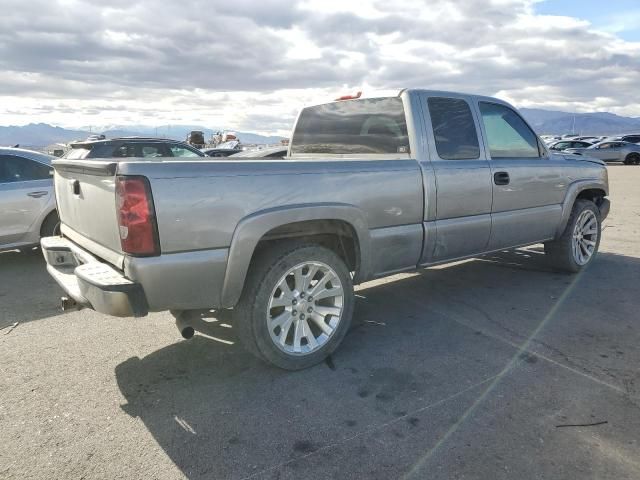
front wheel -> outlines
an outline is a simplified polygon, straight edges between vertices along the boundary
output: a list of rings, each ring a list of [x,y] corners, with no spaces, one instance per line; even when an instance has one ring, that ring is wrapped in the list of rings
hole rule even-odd
[[[600,211],[594,203],[588,200],[578,199],[575,203],[563,234],[558,239],[544,244],[546,253],[554,267],[572,273],[577,273],[591,263],[596,255],[600,243],[601,229]]]
[[[636,165],[640,164],[640,154],[636,153],[632,153],[628,154],[623,163],[626,165]]]
[[[354,299],[352,280],[344,261],[333,251],[320,245],[289,242],[264,250],[258,254],[249,272],[242,296],[234,311],[234,324],[240,341],[248,350],[259,358],[286,370],[299,370],[321,362],[338,347],[348,330],[353,313]]]

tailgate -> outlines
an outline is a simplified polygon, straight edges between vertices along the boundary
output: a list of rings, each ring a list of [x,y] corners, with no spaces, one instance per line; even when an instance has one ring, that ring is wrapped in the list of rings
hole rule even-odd
[[[117,219],[115,189],[115,178],[117,170],[117,163],[108,161],[70,160],[62,159],[53,161],[55,171],[54,180],[58,211],[61,222],[61,230],[64,235],[83,247],[96,256],[101,258],[121,269],[123,265],[123,254],[121,248]]]

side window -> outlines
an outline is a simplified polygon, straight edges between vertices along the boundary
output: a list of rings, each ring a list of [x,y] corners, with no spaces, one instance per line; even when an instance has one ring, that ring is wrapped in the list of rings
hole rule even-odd
[[[431,119],[437,152],[440,158],[449,160],[476,159],[480,156],[479,142],[472,114],[469,106],[466,101],[460,99],[437,97],[432,97],[427,100]]]
[[[6,183],[27,181],[47,179],[51,178],[52,167],[28,159],[11,155],[4,155],[0,157],[0,183]]]
[[[171,144],[169,148],[173,157],[198,157],[200,156],[196,153],[188,149],[183,146],[175,144]]]
[[[495,159],[502,158],[536,158],[540,157],[538,142],[534,133],[514,110],[503,105],[485,102],[479,102],[479,104],[491,157]]]
[[[123,144],[114,150],[112,155],[117,158],[134,157],[136,156],[134,145],[128,144]]]
[[[149,157],[153,158],[160,157],[164,156],[164,150],[163,145],[159,144],[141,144],[140,147],[140,157]]]

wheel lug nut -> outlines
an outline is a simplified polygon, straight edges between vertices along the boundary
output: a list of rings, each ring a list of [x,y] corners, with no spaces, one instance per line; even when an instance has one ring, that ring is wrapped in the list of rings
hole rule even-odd
[[[313,309],[312,307],[309,307],[307,310],[308,313],[312,313]]]
[[[305,296],[304,292],[300,293],[300,298],[304,298]]]
[[[294,316],[297,315],[297,311],[295,310],[293,310],[292,313]]]
[[[304,320],[305,319],[305,315],[304,314],[300,314],[300,317],[299,315],[300,320]]]
[[[293,299],[292,302],[293,305],[296,305],[297,304],[297,300],[295,299]]]
[[[312,296],[308,296],[308,297],[307,301],[309,302],[313,301],[313,297]]]

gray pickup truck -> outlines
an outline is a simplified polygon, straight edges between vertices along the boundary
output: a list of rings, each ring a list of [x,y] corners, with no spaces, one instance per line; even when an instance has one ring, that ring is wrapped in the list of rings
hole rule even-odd
[[[50,273],[66,292],[67,302],[117,316],[143,316],[152,311],[171,310],[186,338],[194,333],[188,322],[199,312],[213,310],[232,316],[237,335],[245,347],[260,358],[286,369],[301,369],[321,361],[339,345],[349,327],[354,309],[353,285],[383,276],[541,242],[553,266],[576,273],[593,261],[600,243],[601,223],[609,211],[607,170],[603,162],[583,156],[552,154],[513,107],[497,99],[463,94],[406,88],[394,97],[350,99],[304,108],[297,119],[287,157],[283,160],[232,159],[203,161],[169,159],[79,160],[54,160],[56,191],[62,236],[43,238],[41,243]]]

